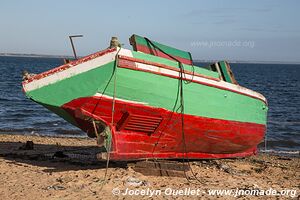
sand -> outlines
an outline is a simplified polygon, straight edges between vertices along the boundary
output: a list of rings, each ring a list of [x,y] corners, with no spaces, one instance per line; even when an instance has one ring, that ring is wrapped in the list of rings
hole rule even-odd
[[[116,162],[111,162],[107,171],[106,162],[96,160],[95,155],[99,150],[93,139],[85,138],[62,138],[18,135],[0,134],[0,200],[11,199],[218,199],[236,199],[235,192],[239,192],[238,199],[299,199],[300,189],[300,158],[279,156],[263,154],[247,158],[215,160],[190,161],[191,171],[187,172],[188,179],[184,177],[146,176],[133,170],[134,163]],[[208,194],[215,189],[233,191],[230,195],[220,194]],[[34,141],[33,150],[21,149],[27,141]],[[271,194],[272,190],[283,193],[276,195],[265,195],[265,193]],[[263,193],[255,194],[255,190]],[[104,181],[106,171],[107,175]]]

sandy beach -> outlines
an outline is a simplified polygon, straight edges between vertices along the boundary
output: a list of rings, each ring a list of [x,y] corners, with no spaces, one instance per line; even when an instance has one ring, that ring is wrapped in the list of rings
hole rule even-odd
[[[100,150],[93,139],[83,138],[63,138],[32,136],[1,134],[0,139],[0,196],[2,200],[9,199],[166,199],[233,199],[237,198],[242,199],[281,199],[286,198],[299,199],[300,185],[300,159],[296,157],[288,157],[262,154],[248,158],[213,160],[190,161],[191,171],[186,172],[188,179],[184,177],[146,176],[133,170],[134,163],[110,162],[105,181],[106,162],[97,160],[95,156]],[[268,191],[274,190],[278,195],[247,195],[251,190]],[[231,194],[213,194],[214,190],[233,190]],[[28,141],[33,141],[33,150],[27,150],[24,144]],[[233,195],[237,191],[243,195]]]

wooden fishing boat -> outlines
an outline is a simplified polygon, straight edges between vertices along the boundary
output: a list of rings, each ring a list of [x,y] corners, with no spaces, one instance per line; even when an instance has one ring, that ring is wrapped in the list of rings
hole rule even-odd
[[[150,40],[141,36],[133,35],[130,39],[133,50],[117,47],[113,47],[70,62],[46,72],[32,76],[23,81],[23,89],[28,98],[40,104],[69,122],[86,132],[88,136],[96,138],[99,145],[104,145],[108,151],[101,153],[103,159],[110,157],[111,160],[164,159],[186,158],[191,159],[240,157],[254,155],[257,151],[257,145],[263,140],[266,129],[267,103],[265,97],[258,93],[238,85],[228,63],[224,61],[215,63],[205,68],[193,65],[191,54]]]

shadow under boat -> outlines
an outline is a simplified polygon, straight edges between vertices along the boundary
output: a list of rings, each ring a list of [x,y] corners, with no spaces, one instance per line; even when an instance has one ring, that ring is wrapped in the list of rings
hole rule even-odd
[[[97,159],[96,154],[105,151],[104,148],[100,148],[97,146],[65,146],[54,144],[34,144],[34,148],[30,150],[23,149],[25,143],[19,142],[0,142],[0,155],[3,159],[7,160],[11,163],[17,165],[27,164],[42,167],[47,167],[42,171],[47,172],[57,172],[73,170],[77,171],[77,170],[100,169],[106,169],[106,161],[101,161]],[[109,168],[127,168],[127,162],[118,162],[110,161]]]

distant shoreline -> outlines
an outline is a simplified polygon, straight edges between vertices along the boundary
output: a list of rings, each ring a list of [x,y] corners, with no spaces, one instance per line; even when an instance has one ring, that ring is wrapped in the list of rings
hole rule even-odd
[[[36,54],[27,54],[11,53],[0,53],[0,56],[3,57],[25,57],[40,58],[70,58],[73,56],[65,55],[52,55]]]
[[[54,55],[36,54],[30,54],[12,53],[0,53],[0,57],[26,57],[31,58],[29,57],[36,58],[73,58],[73,56],[67,55]],[[255,64],[284,64],[299,65],[300,63],[300,62],[294,61],[289,62],[285,61],[248,61],[232,60],[228,60],[230,64],[231,63],[236,63]],[[195,59],[192,61],[196,62],[205,63],[214,63],[220,60],[207,60]],[[81,57],[85,57],[83,56],[78,56]]]

